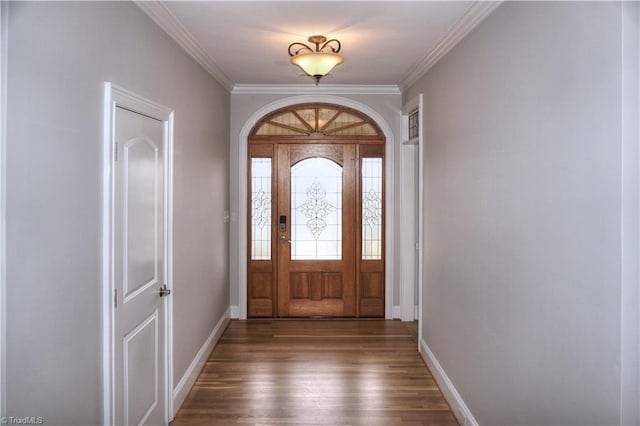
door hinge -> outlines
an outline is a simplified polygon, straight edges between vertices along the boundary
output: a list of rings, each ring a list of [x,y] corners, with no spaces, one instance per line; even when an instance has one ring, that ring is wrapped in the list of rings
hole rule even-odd
[[[114,161],[118,161],[118,142],[115,142],[114,147]]]
[[[117,289],[114,289],[114,308],[117,308]]]

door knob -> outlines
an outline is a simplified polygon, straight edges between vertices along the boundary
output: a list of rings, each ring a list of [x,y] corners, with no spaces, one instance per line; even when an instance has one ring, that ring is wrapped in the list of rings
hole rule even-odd
[[[285,242],[291,243],[291,240],[288,240],[286,236],[285,235],[281,235],[279,239],[281,243],[287,243]]]
[[[159,293],[160,297],[162,297],[167,296],[171,294],[171,290],[167,288],[166,284],[163,284],[160,288]]]

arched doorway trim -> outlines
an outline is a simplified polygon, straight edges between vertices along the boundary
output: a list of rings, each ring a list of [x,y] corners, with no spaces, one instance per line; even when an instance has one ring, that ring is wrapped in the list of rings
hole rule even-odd
[[[391,128],[384,118],[374,109],[362,103],[346,98],[328,95],[303,95],[280,99],[258,109],[246,120],[239,133],[239,146],[237,162],[239,202],[236,207],[238,212],[238,246],[237,259],[239,319],[247,318],[247,218],[248,213],[246,204],[247,194],[247,170],[248,138],[253,127],[266,115],[279,109],[298,104],[307,103],[323,103],[339,105],[357,110],[373,119],[384,134],[387,148],[385,158],[385,172],[388,177],[385,183],[387,220],[385,224],[387,239],[385,250],[385,319],[392,319],[394,261],[394,248],[395,242],[393,230],[394,226],[394,186],[393,171],[394,137]]]

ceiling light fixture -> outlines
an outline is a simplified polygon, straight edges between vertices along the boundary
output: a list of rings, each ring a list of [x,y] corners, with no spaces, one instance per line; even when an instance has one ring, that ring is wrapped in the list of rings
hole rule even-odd
[[[343,57],[339,54],[341,47],[340,42],[336,39],[327,40],[326,36],[316,35],[308,38],[309,42],[315,44],[315,51],[304,43],[295,42],[289,45],[288,52],[291,57],[290,62],[299,67],[308,75],[314,78],[317,86],[322,77],[330,73],[333,68],[343,62]]]

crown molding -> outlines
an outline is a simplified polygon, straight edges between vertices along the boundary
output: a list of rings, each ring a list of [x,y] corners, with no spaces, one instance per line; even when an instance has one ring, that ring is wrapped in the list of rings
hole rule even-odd
[[[231,92],[233,94],[285,94],[289,95],[314,94],[355,94],[378,95],[400,95],[401,92],[397,85],[365,85],[331,84],[315,86],[311,84],[268,84],[264,85],[256,84],[236,84]]]
[[[475,1],[464,14],[444,35],[434,46],[417,64],[412,67],[407,75],[398,85],[401,91],[405,91],[420,78],[447,53],[488,16],[503,2],[501,1]]]
[[[199,45],[191,35],[184,27],[177,18],[167,7],[162,1],[154,1],[134,0],[134,3],[156,23],[162,29],[182,48],[190,55],[212,76],[223,86],[230,91],[234,89],[234,84],[222,70]]]
[[[397,85],[328,85],[314,86],[299,84],[270,85],[236,84],[225,74],[217,63],[211,58],[162,1],[134,0],[134,3],[205,69],[212,76],[231,93],[238,94],[400,94],[413,84],[421,77],[437,62],[501,4],[503,0],[493,1],[476,0],[465,13],[418,63],[412,67],[404,79]]]

